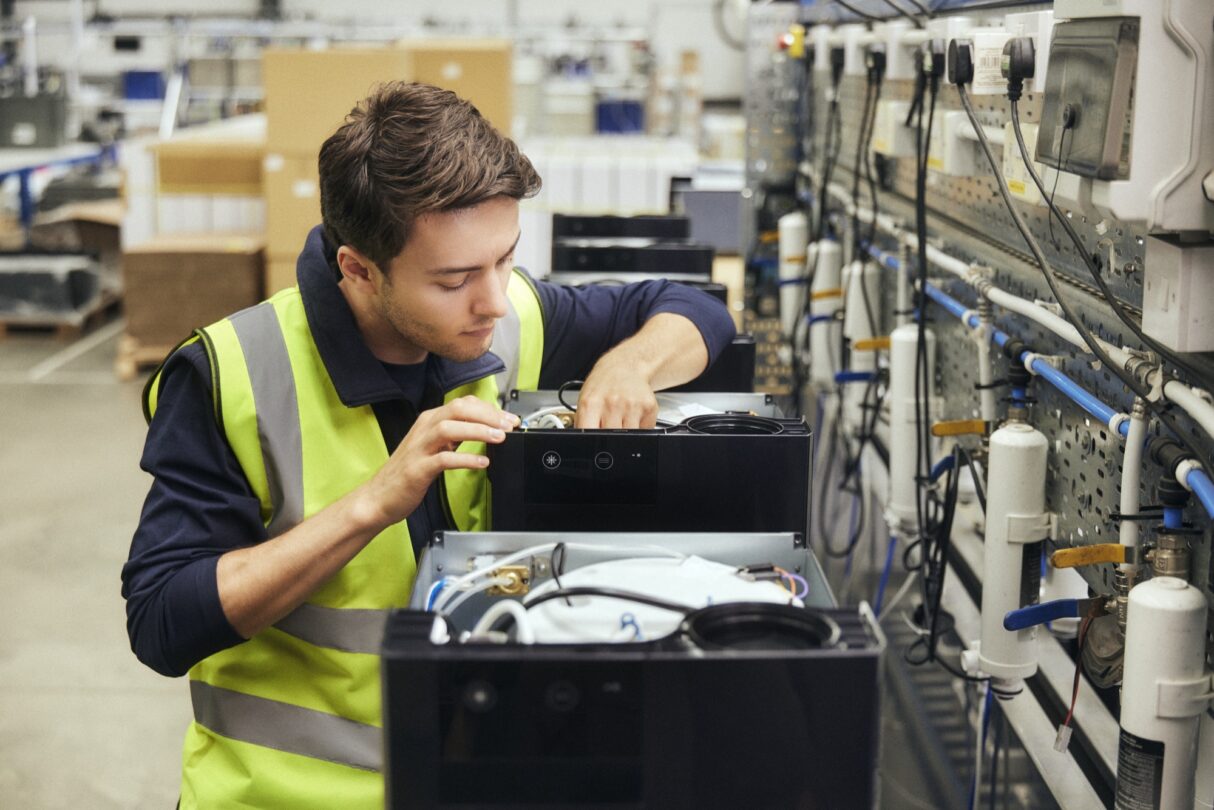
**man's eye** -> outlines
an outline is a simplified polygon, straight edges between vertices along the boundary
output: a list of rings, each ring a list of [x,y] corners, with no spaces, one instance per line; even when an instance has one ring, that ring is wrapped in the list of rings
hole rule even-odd
[[[469,280],[470,276],[466,275],[460,283],[455,285],[445,284],[439,284],[438,286],[444,290],[449,291],[455,291],[461,289],[467,285]]]

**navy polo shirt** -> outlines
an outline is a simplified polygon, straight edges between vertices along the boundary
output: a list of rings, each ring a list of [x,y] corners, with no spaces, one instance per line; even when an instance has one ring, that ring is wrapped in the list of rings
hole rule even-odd
[[[163,675],[180,676],[201,659],[243,641],[224,615],[217,593],[216,566],[221,554],[268,539],[259,504],[214,417],[209,360],[197,342],[175,353],[164,366],[156,414],[150,424],[140,467],[154,477],[121,575],[131,647],[142,662]],[[389,449],[395,449],[418,412],[439,405],[446,392],[504,368],[501,360],[491,353],[464,364],[433,356],[416,365],[385,364],[367,349],[338,284],[334,250],[318,227],[310,234],[297,263],[297,278],[309,326],[341,401],[348,407],[372,406]],[[665,311],[687,316],[703,334],[711,363],[734,337],[734,325],[722,303],[699,290],[662,280],[622,286],[574,288],[536,282],[544,318],[544,347],[539,387],[550,390],[571,379],[584,379],[599,356],[635,332],[652,316]],[[448,528],[436,483],[407,522],[415,544],[423,543],[437,530]]]

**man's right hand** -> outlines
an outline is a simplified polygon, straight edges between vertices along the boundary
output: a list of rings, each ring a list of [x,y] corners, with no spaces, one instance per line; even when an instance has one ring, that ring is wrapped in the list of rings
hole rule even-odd
[[[403,520],[416,509],[437,476],[448,469],[480,469],[488,466],[489,459],[482,454],[456,452],[462,442],[502,443],[506,433],[518,425],[519,418],[473,396],[465,396],[437,408],[422,412],[404,439],[373,478],[364,485],[371,520],[382,528]]]

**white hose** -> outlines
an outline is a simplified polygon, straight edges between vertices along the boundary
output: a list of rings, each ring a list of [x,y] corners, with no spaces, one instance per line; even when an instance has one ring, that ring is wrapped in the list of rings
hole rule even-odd
[[[1164,385],[1163,392],[1165,397],[1180,407],[1209,435],[1214,437],[1214,405],[1212,405],[1192,388],[1178,381],[1173,380]]]
[[[519,602],[509,598],[499,600],[489,607],[483,614],[472,630],[472,637],[477,637],[489,631],[500,617],[509,614],[515,619],[516,624],[518,641],[523,644],[534,644],[536,640],[527,611]]]
[[[1137,522],[1129,517],[1138,513],[1140,505],[1140,477],[1147,427],[1144,408],[1137,401],[1130,417],[1129,427],[1125,445],[1119,507],[1123,517],[1120,523],[1119,534],[1120,544],[1130,548],[1137,548],[1139,544],[1139,527]],[[1120,568],[1128,573],[1137,566],[1130,563],[1124,563]]]

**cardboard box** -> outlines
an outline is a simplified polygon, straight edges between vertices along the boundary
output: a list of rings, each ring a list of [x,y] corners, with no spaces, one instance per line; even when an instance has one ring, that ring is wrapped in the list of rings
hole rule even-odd
[[[168,140],[152,143],[148,147],[156,159],[156,192],[161,195],[216,195],[259,196],[261,192],[261,161],[265,151],[266,121],[264,116],[254,113],[183,130]]]
[[[321,222],[318,167],[316,157],[290,157],[276,152],[266,155],[264,166],[264,192],[266,204],[266,236],[268,254],[275,256],[297,256],[310,230]]]
[[[473,103],[484,117],[507,136],[511,135],[514,109],[513,96],[513,46],[508,40],[489,39],[403,40],[399,45],[411,53],[415,80],[450,90]]]
[[[126,203],[119,199],[70,203],[38,216],[30,232],[30,244],[41,250],[79,252],[94,255],[98,258],[103,288],[117,293],[121,287],[121,232]]]
[[[262,299],[264,242],[259,234],[220,234],[188,235],[157,236],[151,241],[126,249],[123,258],[127,334],[145,346],[171,346],[188,336],[193,329],[208,325],[226,316],[256,303]]]
[[[266,259],[264,288],[266,298],[283,289],[297,285],[296,266],[297,262],[296,255],[287,255],[271,255]]]
[[[341,48],[318,51],[291,49],[268,49],[263,53],[262,72],[267,123],[267,152],[315,159],[324,140],[343,123],[346,115],[379,84],[395,80],[412,80],[414,76],[412,54],[399,48]]]

